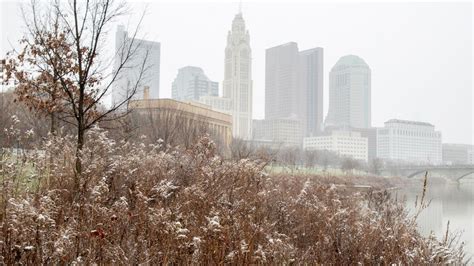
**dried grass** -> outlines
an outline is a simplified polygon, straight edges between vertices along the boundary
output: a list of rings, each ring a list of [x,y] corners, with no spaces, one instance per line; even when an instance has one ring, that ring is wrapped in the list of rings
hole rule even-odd
[[[387,191],[371,191],[367,193],[346,193],[316,176],[268,176],[262,171],[265,165],[263,161],[243,159],[236,161],[225,160],[216,155],[214,144],[205,136],[189,150],[175,150],[159,144],[147,145],[122,141],[117,143],[107,137],[107,133],[96,128],[89,133],[82,160],[84,166],[78,199],[73,198],[74,162],[74,141],[68,137],[49,137],[39,152],[29,152],[21,162],[6,151],[0,159],[0,177],[2,184],[0,223],[0,264],[150,264],[287,264],[298,263],[347,265],[352,264],[429,264],[462,263],[464,259],[462,248],[453,241],[422,237],[401,203],[393,200]],[[35,170],[26,173],[21,171],[27,164]]]

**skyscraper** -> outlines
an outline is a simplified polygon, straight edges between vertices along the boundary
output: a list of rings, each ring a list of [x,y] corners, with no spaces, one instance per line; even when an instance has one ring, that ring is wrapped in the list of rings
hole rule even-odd
[[[249,32],[246,29],[245,22],[240,11],[233,20],[232,25],[232,29],[228,32],[227,41],[227,45],[225,49],[225,65],[223,88],[223,97],[232,99],[232,107],[230,111],[233,118],[233,133],[234,137],[238,137],[244,139],[250,139],[252,135],[252,93],[251,60],[251,53]]]
[[[265,119],[271,119],[288,118],[292,117],[302,120],[303,110],[306,103],[303,99],[302,94],[298,85],[298,47],[295,42],[292,42],[270,48],[266,50],[265,65]]]
[[[150,98],[158,99],[159,95],[160,71],[160,54],[161,46],[159,42],[155,42],[144,40],[136,39],[129,37],[127,31],[126,32],[123,25],[118,26],[115,38],[115,49],[114,72],[115,74],[120,66],[125,62],[116,79],[113,90],[112,97],[114,103],[119,103],[131,95],[132,88],[137,87],[137,90],[132,99],[142,99],[144,87],[149,87]]]
[[[371,127],[371,70],[365,61],[360,57],[353,55],[347,55],[340,58],[330,72],[329,89],[329,109],[325,124],[327,126],[361,128],[367,128]]]
[[[323,48],[318,47],[316,48],[310,49],[299,52],[299,85],[302,96],[306,103],[303,117],[305,118],[306,129],[305,136],[313,136],[321,132],[323,123]]]
[[[193,100],[198,101],[201,96],[218,96],[218,82],[211,81],[204,73],[204,72],[201,68],[193,66],[186,66],[178,70],[178,74],[172,84],[172,98],[178,100]]]
[[[323,112],[323,48],[315,48],[299,52],[296,42],[291,42],[285,44],[270,48],[266,50],[265,104],[265,119],[285,119],[290,118],[300,120],[303,126],[304,135],[314,135],[321,131]]]

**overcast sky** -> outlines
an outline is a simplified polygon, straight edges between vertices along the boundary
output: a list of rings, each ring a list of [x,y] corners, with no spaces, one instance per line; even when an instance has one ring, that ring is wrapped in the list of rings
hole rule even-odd
[[[264,118],[265,72],[265,49],[291,41],[297,42],[300,50],[316,47],[324,47],[324,109],[326,115],[328,107],[328,75],[331,68],[342,55],[353,54],[362,57],[372,69],[372,126],[382,126],[385,121],[394,118],[431,122],[442,132],[444,143],[473,143],[473,45],[473,7],[470,2],[458,3],[412,3],[406,2],[390,3],[360,3],[356,1],[335,3],[325,2],[281,2],[258,1],[254,2],[243,2],[243,16],[250,34],[253,59],[254,118]],[[133,2],[132,26],[145,6],[147,14],[141,30],[147,39],[161,42],[161,76],[160,97],[171,97],[171,84],[179,68],[189,65],[200,66],[211,80],[218,81],[221,91],[224,68],[224,52],[227,34],[234,16],[238,11],[238,2],[227,1],[213,2],[196,1],[188,2],[154,1],[146,4],[139,2]],[[0,0],[1,55],[11,48],[10,44],[21,36],[22,29],[17,2]],[[129,24],[128,20],[124,18],[120,23]]]

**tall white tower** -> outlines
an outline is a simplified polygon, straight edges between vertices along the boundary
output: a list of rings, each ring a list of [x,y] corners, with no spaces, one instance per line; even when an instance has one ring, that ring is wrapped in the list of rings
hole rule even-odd
[[[329,108],[325,123],[328,126],[360,128],[371,128],[371,70],[365,61],[360,57],[353,55],[347,55],[340,58],[330,72],[329,89]]]
[[[250,39],[249,34],[245,27],[245,22],[240,11],[235,17],[232,23],[232,29],[228,32],[227,41],[227,45],[225,49],[225,71],[223,85],[223,97],[232,99],[232,107],[230,111],[233,118],[233,136],[244,139],[251,139],[252,133],[252,88],[251,65],[251,49],[249,43]]]

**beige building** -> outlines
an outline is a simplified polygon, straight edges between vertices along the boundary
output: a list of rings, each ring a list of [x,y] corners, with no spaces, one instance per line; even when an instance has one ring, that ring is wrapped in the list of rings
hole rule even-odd
[[[366,137],[362,137],[360,132],[346,131],[333,131],[330,135],[324,136],[310,137],[304,138],[303,145],[304,150],[326,150],[335,152],[342,156],[346,156],[351,157],[357,160],[368,161],[368,140]]]
[[[177,116],[184,117],[192,121],[204,126],[209,129],[210,133],[218,137],[226,147],[229,147],[232,140],[232,116],[228,114],[212,110],[209,106],[194,102],[183,102],[171,99],[148,99],[147,92],[145,89],[145,95],[143,100],[134,100],[130,101],[129,106],[130,109],[144,112],[148,112],[150,109],[160,111],[167,111]]]

